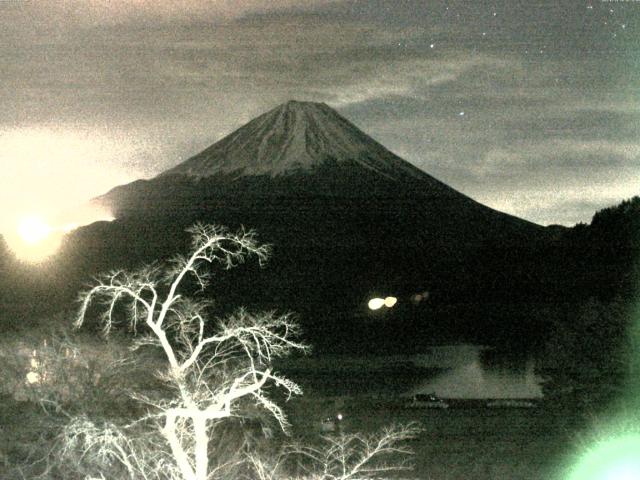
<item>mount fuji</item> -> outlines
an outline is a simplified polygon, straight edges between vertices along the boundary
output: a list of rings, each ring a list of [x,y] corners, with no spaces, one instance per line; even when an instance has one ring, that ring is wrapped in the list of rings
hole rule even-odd
[[[333,198],[361,198],[372,204],[381,200],[387,204],[397,199],[419,203],[420,216],[433,217],[437,224],[449,222],[438,214],[443,209],[462,217],[479,228],[478,234],[484,237],[486,224],[498,223],[500,227],[525,232],[540,230],[538,226],[483,206],[444,184],[391,152],[324,103],[289,101],[256,118],[201,152],[150,180],[141,180],[115,188],[104,196],[94,199],[94,203],[110,209],[117,216],[146,214],[171,210],[199,210],[215,207],[218,199],[231,196],[304,198],[318,196]]]
[[[548,229],[487,207],[448,186],[389,151],[326,104],[291,101],[261,115],[198,154],[151,179],[141,180],[115,188],[93,202],[112,211],[117,218],[113,224],[90,227],[80,237],[95,239],[90,242],[95,255],[110,257],[105,265],[148,262],[186,248],[184,228],[196,221],[256,229],[262,240],[273,245],[273,257],[266,271],[253,271],[245,278],[233,272],[219,287],[225,300],[264,307],[292,309],[308,322],[307,327],[321,337],[328,327],[342,331],[359,322],[371,320],[366,307],[367,299],[377,295],[395,295],[401,300],[393,311],[417,324],[406,327],[409,336],[423,328],[424,309],[439,305],[471,305],[515,300],[541,287],[529,272],[539,259],[531,252],[549,239]],[[483,335],[485,312],[470,312],[466,306],[457,326],[439,324],[431,311],[430,328]],[[429,306],[410,304],[412,295],[429,291]]]
[[[319,168],[330,158],[339,165],[346,164],[365,169],[392,180],[417,179],[425,176],[422,172],[393,154],[372,139],[324,103],[290,101],[258,117],[202,152],[164,173],[163,175],[182,174],[197,178],[223,174],[234,176],[267,175],[272,177],[298,172],[310,173]]]

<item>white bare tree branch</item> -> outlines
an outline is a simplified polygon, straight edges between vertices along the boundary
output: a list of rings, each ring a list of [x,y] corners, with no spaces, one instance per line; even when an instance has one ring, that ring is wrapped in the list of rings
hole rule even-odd
[[[205,267],[215,262],[227,269],[244,262],[248,256],[255,256],[262,265],[269,256],[269,248],[257,242],[254,232],[241,231],[235,234],[216,226],[197,224],[188,230],[193,236],[191,253],[187,256],[176,256],[166,269],[156,265],[133,272],[115,271],[97,278],[96,283],[81,294],[81,304],[75,323],[79,327],[84,323],[94,302],[99,305],[104,333],[108,335],[124,312],[130,329],[135,332],[145,326],[147,331],[136,337],[132,348],[150,345],[160,346],[167,360],[167,367],[160,376],[177,391],[176,400],[167,402],[155,402],[140,395],[139,399],[156,409],[164,421],[161,431],[172,453],[173,461],[183,480],[205,480],[210,477],[208,451],[210,422],[235,415],[239,399],[247,398],[266,409],[286,431],[288,424],[283,410],[267,397],[265,387],[269,381],[290,395],[302,393],[300,387],[293,382],[272,372],[270,366],[272,359],[307,347],[298,340],[299,328],[290,315],[278,315],[273,312],[253,314],[243,309],[226,318],[216,320],[213,326],[209,320],[210,303],[182,296],[180,290],[187,276],[193,278],[202,289],[206,288],[211,274]],[[113,443],[109,453],[128,471],[138,468],[119,446]],[[112,438],[115,434],[104,431],[103,436],[93,433],[92,438]]]
[[[414,438],[422,431],[417,424],[394,425],[383,429],[376,433],[367,435],[359,433],[323,436],[321,445],[313,446],[290,445],[277,455],[272,455],[266,459],[254,454],[249,456],[249,461],[253,467],[255,476],[260,480],[275,480],[293,478],[287,472],[287,465],[295,459],[298,469],[303,469],[302,476],[298,470],[297,480],[368,480],[389,478],[390,474],[408,470],[412,468],[407,461],[407,456],[413,454],[406,444],[407,440]]]

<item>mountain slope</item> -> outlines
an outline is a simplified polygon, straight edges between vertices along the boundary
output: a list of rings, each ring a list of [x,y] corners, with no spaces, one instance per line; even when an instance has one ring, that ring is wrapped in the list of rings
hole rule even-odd
[[[221,174],[233,176],[262,175],[274,176],[302,172],[310,173],[329,159],[339,164],[349,162],[388,178],[400,181],[404,180],[426,178],[426,174],[398,157],[376,142],[324,103],[290,101],[260,116],[200,153],[164,173],[163,175],[183,174],[199,178]]]
[[[116,188],[94,201],[119,216],[152,211],[182,210],[214,208],[220,199],[254,198],[259,203],[262,198],[286,198],[294,202],[308,197],[361,198],[363,203],[402,203],[391,208],[406,208],[407,201],[419,216],[433,217],[434,224],[447,223],[452,215],[483,230],[482,224],[498,223],[489,227],[497,232],[502,228],[540,232],[540,227],[482,205],[441,182],[392,153],[324,103],[289,101],[256,118],[201,152],[150,180],[141,180]]]
[[[316,103],[288,102],[253,120],[200,153],[156,177],[120,186],[94,201],[111,210],[118,220],[81,229],[70,243],[66,253],[69,265],[86,265],[85,271],[135,265],[165,258],[188,247],[184,228],[197,221],[225,225],[233,229],[242,226],[257,230],[261,240],[273,245],[273,256],[267,269],[222,273],[213,293],[226,304],[263,308],[284,308],[299,312],[315,345],[326,342],[337,349],[336,336],[326,337],[327,330],[340,335],[351,349],[356,336],[364,343],[401,345],[441,334],[453,338],[488,337],[505,326],[477,305],[515,301],[540,288],[541,280],[530,275],[538,259],[530,247],[546,240],[545,228],[481,205],[393,154],[326,105]],[[364,322],[371,320],[365,304],[372,295],[395,295],[401,299],[387,318],[403,318],[404,331],[366,340]],[[413,306],[407,298],[429,290],[429,303]],[[454,326],[447,305],[464,304]],[[439,317],[432,309],[437,307],[442,309]],[[378,335],[385,330],[368,330]],[[487,329],[487,319],[494,323]]]

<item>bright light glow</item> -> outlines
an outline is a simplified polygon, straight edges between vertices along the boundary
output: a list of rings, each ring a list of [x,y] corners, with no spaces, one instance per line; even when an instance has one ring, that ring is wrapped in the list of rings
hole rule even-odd
[[[62,232],[58,231],[52,227],[47,221],[40,216],[36,215],[26,215],[19,219],[16,225],[13,229],[2,233],[9,247],[18,258],[29,263],[38,263],[49,257],[58,250],[62,239]]]
[[[385,304],[385,300],[381,298],[374,298],[368,301],[368,308],[371,310],[377,310],[384,306]]]
[[[68,233],[80,227],[80,224],[76,222],[72,222],[74,223],[70,223],[63,226],[62,229],[65,233]]]
[[[58,229],[66,234],[80,227],[99,221],[113,221],[115,218],[109,210],[103,207],[89,203],[84,204],[74,208],[70,208],[56,214],[56,225],[60,225]]]
[[[372,298],[368,303],[368,308],[371,310],[378,310],[383,307],[392,308],[397,303],[398,299],[392,296],[389,296],[385,298]]]
[[[40,376],[37,372],[31,371],[27,373],[26,378],[27,383],[32,384],[38,383],[40,380]]]
[[[640,478],[640,436],[634,435],[607,440],[597,445],[584,456],[568,480],[627,480]]]
[[[51,228],[42,218],[35,216],[28,216],[21,220],[18,226],[18,233],[24,242],[30,245],[34,245],[46,239],[51,233]]]
[[[392,308],[397,302],[398,301],[396,297],[391,296],[384,298],[384,305],[388,308]]]
[[[55,253],[61,245],[64,235],[82,226],[98,221],[111,221],[115,218],[108,212],[101,208],[93,206],[85,206],[62,213],[62,218],[56,218],[54,225],[61,226],[52,226],[50,221],[45,220],[43,216],[30,214],[18,218],[13,227],[1,232],[10,248],[16,257],[23,261],[31,263],[40,263]]]
[[[140,158],[151,158],[160,154],[153,142],[147,142],[144,132],[126,132],[114,130],[106,130],[99,126],[84,126],[58,124],[51,125],[16,127],[0,127],[0,164],[3,170],[0,180],[0,204],[4,205],[0,213],[0,232],[3,236],[10,230],[15,230],[17,224],[26,213],[37,214],[47,219],[50,225],[57,227],[75,222],[82,224],[81,220],[73,218],[58,222],[57,216],[60,212],[72,210],[114,187],[158,172],[132,166],[144,164]]]

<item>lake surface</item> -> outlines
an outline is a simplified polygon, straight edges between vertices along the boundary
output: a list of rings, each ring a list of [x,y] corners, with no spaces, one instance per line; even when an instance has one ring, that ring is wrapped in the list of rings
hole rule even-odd
[[[284,373],[301,384],[308,394],[332,396],[355,395],[387,395],[407,397],[417,393],[434,393],[442,398],[463,399],[495,398],[499,399],[542,398],[540,379],[536,374],[534,361],[526,356],[499,352],[493,349],[477,345],[447,345],[433,347],[418,355],[404,356],[400,355],[359,357],[334,355],[317,358],[304,358],[286,362],[283,366]]]

